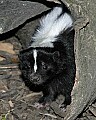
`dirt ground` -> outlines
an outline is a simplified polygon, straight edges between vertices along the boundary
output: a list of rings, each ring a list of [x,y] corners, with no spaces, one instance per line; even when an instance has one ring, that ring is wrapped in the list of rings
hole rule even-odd
[[[57,100],[47,107],[46,108],[38,109],[34,107],[34,104],[39,98],[42,94],[43,93],[35,93],[29,90],[25,85],[20,76],[19,64],[18,55],[19,51],[21,48],[21,46],[17,39],[14,37],[13,37],[6,40],[0,42],[0,81],[0,120],[63,120],[64,118],[64,114],[66,114],[66,112],[62,112],[59,107],[59,105],[62,101],[62,96],[60,96]],[[80,114],[82,115],[78,116],[77,120],[96,120],[96,101],[94,101],[94,103],[89,107]]]

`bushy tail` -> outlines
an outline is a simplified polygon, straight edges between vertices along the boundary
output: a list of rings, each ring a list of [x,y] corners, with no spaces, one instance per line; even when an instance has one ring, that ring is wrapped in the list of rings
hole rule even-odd
[[[61,0],[57,0],[59,1],[58,6],[62,7],[64,12],[66,12],[70,14],[71,14],[70,10],[69,10],[67,5]]]

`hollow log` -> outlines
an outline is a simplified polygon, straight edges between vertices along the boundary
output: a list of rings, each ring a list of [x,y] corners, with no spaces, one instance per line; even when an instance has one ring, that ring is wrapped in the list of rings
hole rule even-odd
[[[96,98],[96,61],[96,28],[95,30],[96,24],[95,25],[96,19],[96,13],[95,15],[96,1],[94,0],[86,0],[82,1],[80,0],[73,2],[72,5],[74,9],[75,13],[77,13],[77,17],[75,27],[76,32],[75,37],[75,49],[76,63],[77,69],[76,80],[72,94],[73,98],[72,103],[69,109],[70,109],[70,113],[69,110],[66,116],[65,115],[65,120],[75,120],[78,115],[83,111],[89,107]]]

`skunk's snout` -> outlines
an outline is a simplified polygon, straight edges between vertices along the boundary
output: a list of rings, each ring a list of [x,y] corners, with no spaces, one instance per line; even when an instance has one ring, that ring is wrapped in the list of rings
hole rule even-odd
[[[37,73],[32,73],[30,76],[31,82],[36,83],[37,83],[41,80],[41,76],[36,74]]]

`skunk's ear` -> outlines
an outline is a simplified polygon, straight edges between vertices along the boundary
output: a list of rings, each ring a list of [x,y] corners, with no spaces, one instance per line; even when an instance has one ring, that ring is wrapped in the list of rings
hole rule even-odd
[[[55,51],[53,54],[53,57],[54,61],[58,61],[60,57],[60,55],[59,51]]]
[[[21,50],[19,53],[19,57],[22,61],[22,58],[26,58],[32,54],[33,53],[33,49],[31,48],[26,48],[28,49]]]
[[[33,48],[31,47],[29,48],[27,48],[20,51],[20,54],[27,54],[32,52]]]

